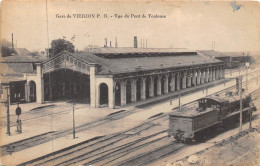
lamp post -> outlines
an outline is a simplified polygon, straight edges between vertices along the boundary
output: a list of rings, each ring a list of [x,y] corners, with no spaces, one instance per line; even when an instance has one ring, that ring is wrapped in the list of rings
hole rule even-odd
[[[74,102],[75,98],[73,101],[73,139],[77,138],[75,136],[75,114],[74,116],[75,108],[75,100]]]
[[[7,96],[6,94],[7,98],[6,102],[7,112],[7,132],[6,135],[7,133],[10,137],[11,134],[10,129],[10,111],[9,110],[10,102],[9,87],[10,86],[6,86],[6,88],[5,86],[6,92]]]
[[[170,95],[170,105],[172,105],[172,95]],[[172,89],[173,84],[171,82],[170,85],[171,89],[170,90]]]
[[[243,53],[243,62],[245,65],[245,53],[243,51],[242,55]],[[244,73],[244,69],[243,67],[243,71]]]
[[[251,100],[249,106],[250,106],[249,113],[249,129],[252,130],[252,107],[253,105]]]
[[[242,75],[241,77],[239,73],[239,87],[240,101],[240,123],[239,132],[242,132],[242,108],[243,110],[242,105]]]
[[[179,98],[178,106],[179,104],[178,111],[181,111],[181,89],[179,87],[179,93],[178,100]],[[181,77],[180,74],[178,76],[180,81]]]
[[[239,132],[243,131],[242,130],[242,108],[243,110],[242,105],[242,78],[243,78],[240,74],[240,70],[238,70],[239,72],[239,76],[237,77],[238,79],[237,83],[238,85],[238,90],[240,98],[240,123]]]
[[[249,62],[247,62],[245,63],[246,71],[246,91],[248,91],[248,74]]]
[[[179,107],[178,111],[181,111],[181,90],[179,90],[179,97],[178,95],[179,102],[178,105],[179,105],[178,109]]]

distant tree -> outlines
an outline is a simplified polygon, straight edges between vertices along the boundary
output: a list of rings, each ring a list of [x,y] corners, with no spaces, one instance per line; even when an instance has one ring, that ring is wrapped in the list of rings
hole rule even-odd
[[[29,55],[34,57],[35,56],[39,56],[41,54],[37,51],[36,50],[32,51]]]
[[[3,57],[12,56],[12,52],[15,56],[17,53],[15,49],[13,52],[12,48],[12,46],[11,42],[8,42],[8,41],[4,39],[2,40],[1,41],[1,56]]]
[[[93,44],[86,46],[84,49],[84,51],[89,52],[90,50],[100,47],[97,45],[91,45]]]
[[[73,53],[75,52],[75,48],[73,44],[69,41],[62,39],[55,39],[57,40],[52,40],[51,44],[51,48],[50,51],[52,55],[55,55],[61,52],[66,50],[67,51]]]

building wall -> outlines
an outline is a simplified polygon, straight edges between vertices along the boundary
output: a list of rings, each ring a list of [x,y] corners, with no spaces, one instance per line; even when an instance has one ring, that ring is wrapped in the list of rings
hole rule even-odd
[[[103,82],[104,83],[108,86],[108,107],[110,108],[114,108],[115,105],[114,100],[114,83],[113,78],[100,78],[96,77],[96,87],[95,85],[96,93],[96,98],[95,96],[96,104],[97,104],[96,107],[100,107],[100,96],[101,98],[100,93],[101,95],[100,89],[101,91],[100,86]]]
[[[42,77],[41,65],[39,62],[37,65],[36,63],[37,74],[34,74],[26,75],[26,79],[27,81],[25,87],[26,100],[29,102],[30,102],[29,93],[30,95],[30,90],[29,85],[31,81],[34,81],[36,85],[36,102],[39,103],[44,103],[44,81]]]
[[[100,76],[95,74],[94,70],[98,68],[92,68],[90,77],[91,91],[91,107],[100,107],[100,84],[105,83],[108,87],[108,108],[115,108],[115,99],[120,100],[121,106],[126,105],[126,84],[127,80],[131,82],[131,102],[136,102],[139,100],[146,100],[147,96],[147,89],[148,91],[148,98],[154,97],[153,93],[156,87],[157,96],[158,96],[179,90],[189,88],[217,80],[224,79],[224,64],[223,63],[219,64],[215,64],[215,66],[202,66],[201,68],[191,69],[184,68],[177,71],[173,71],[169,73],[161,73],[158,69],[158,74],[154,73],[150,75],[142,75],[130,76],[126,74],[125,78],[122,74],[119,79],[115,76]],[[120,97],[116,95],[115,91],[117,91],[115,87],[116,83],[120,83]],[[139,94],[140,99],[137,99],[137,94]],[[157,87],[154,86],[156,80]],[[138,79],[139,81],[139,86],[138,83]],[[158,78],[155,80],[154,78]],[[148,86],[149,88],[145,87]],[[149,81],[149,83],[146,82]]]

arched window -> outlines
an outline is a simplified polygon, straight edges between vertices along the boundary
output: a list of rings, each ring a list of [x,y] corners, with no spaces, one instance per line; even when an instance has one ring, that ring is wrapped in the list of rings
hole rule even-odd
[[[108,88],[107,84],[103,83],[101,83],[99,87],[100,96],[99,94],[100,100],[100,104],[101,108],[103,106],[108,106]]]

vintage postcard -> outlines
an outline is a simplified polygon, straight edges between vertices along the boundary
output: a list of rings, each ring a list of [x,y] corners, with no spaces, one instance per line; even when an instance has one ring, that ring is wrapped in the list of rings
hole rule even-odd
[[[2,0],[0,7],[0,38],[1,44],[0,73],[0,108],[1,112],[0,149],[0,164],[8,166],[42,165],[131,166],[208,166],[259,165],[259,100],[260,74],[259,70],[260,44],[260,3],[256,1],[117,1],[57,0]]]

